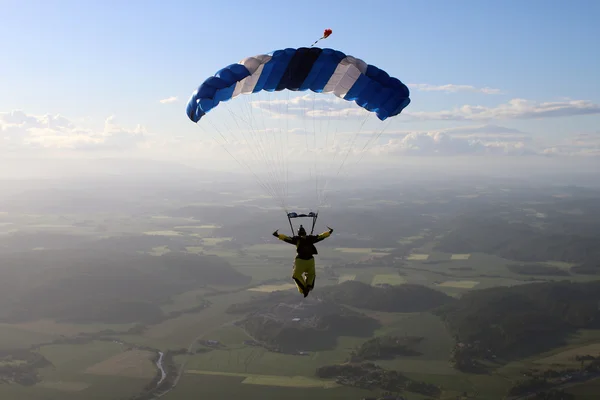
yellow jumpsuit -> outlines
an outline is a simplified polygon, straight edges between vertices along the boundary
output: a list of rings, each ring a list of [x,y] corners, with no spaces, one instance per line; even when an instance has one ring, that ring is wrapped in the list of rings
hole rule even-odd
[[[290,237],[284,234],[277,234],[279,239],[288,243],[296,245],[297,251],[297,255],[294,261],[292,278],[296,284],[299,292],[306,296],[314,287],[316,275],[315,268],[315,260],[313,255],[318,253],[314,244],[323,240],[332,234],[329,230],[318,235],[298,236]]]

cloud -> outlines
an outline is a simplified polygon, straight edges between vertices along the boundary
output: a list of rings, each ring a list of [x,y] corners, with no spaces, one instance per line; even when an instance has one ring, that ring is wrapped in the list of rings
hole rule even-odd
[[[468,92],[488,94],[502,94],[501,90],[493,88],[487,87],[478,88],[474,86],[468,85],[447,84],[445,85],[418,84],[417,84],[408,84],[407,87],[415,89],[419,91],[437,91],[454,93],[459,92]]]
[[[129,149],[136,146],[146,140],[147,134],[145,128],[140,125],[130,128],[123,127],[115,122],[114,116],[108,117],[105,121],[103,128],[95,130],[78,124],[62,115],[45,115],[39,116],[28,114],[20,110],[0,113],[0,147],[11,149],[34,148],[80,150],[111,149],[115,150]]]
[[[297,96],[287,99],[268,99],[254,100],[250,102],[253,107],[267,113],[270,118],[287,118],[292,119],[308,117],[318,119],[334,118],[355,119],[364,119],[371,113],[354,103],[329,94],[323,95],[321,94],[310,93],[299,96]]]
[[[589,156],[600,156],[600,133],[581,133],[570,135],[563,140],[550,146],[544,150],[545,154],[552,155]]]
[[[171,104],[177,102],[178,102],[178,98],[176,96],[173,96],[160,100],[160,103],[165,104]]]
[[[576,100],[556,102],[549,102],[539,103],[522,99],[512,99],[508,103],[493,107],[465,105],[459,108],[445,111],[425,112],[405,112],[405,114],[416,120],[481,120],[504,119],[524,119],[549,118],[585,115],[600,114],[600,105],[586,100]]]
[[[482,125],[476,125],[462,126],[444,129],[445,133],[462,135],[460,134],[482,134],[480,133],[489,134],[494,134],[501,135],[506,134],[510,135],[515,134],[523,134],[524,132],[518,129],[506,127],[498,125],[492,124],[484,124]]]
[[[397,138],[389,139],[387,143],[372,148],[370,152],[374,154],[387,155],[401,154],[412,155],[442,156],[463,155],[528,155],[537,154],[534,150],[529,148],[522,142],[493,142],[485,143],[479,140],[473,140],[465,138],[457,138],[442,132],[432,132],[430,133],[412,133],[408,134],[402,138]]]
[[[484,143],[491,142],[530,142],[532,139],[532,135],[517,129],[491,124],[485,124],[481,125],[471,125],[432,130],[388,131],[383,132],[382,135],[385,138],[402,138],[410,134],[430,134],[441,133],[456,138],[461,138],[465,139],[478,140]],[[369,135],[369,132],[364,132],[363,135]]]

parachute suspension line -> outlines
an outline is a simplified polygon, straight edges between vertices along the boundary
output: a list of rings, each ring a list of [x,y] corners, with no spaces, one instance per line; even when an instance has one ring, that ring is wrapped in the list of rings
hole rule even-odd
[[[341,171],[345,164],[356,140],[361,133],[362,129],[373,113],[368,112],[362,121],[357,130],[355,134],[353,135],[351,141],[349,138],[345,143],[351,142],[341,163],[337,170],[336,174],[331,178],[327,180],[323,189],[323,201],[326,201],[327,197],[325,191],[331,179],[335,179],[339,176]]]
[[[315,107],[316,99],[316,94],[317,93],[313,92],[312,100],[312,105],[313,139],[313,161],[315,181],[315,202],[316,200],[315,208],[318,208],[318,200],[319,194],[318,190],[319,174],[318,176],[319,171],[317,167],[317,141],[315,121],[316,119]]]
[[[282,99],[282,100],[276,103],[278,116],[277,121],[278,130],[277,135],[277,141],[279,149],[278,152],[280,161],[281,169],[280,173],[282,185],[282,191],[287,200],[288,196],[288,179],[287,175],[288,151],[286,144],[287,140],[287,121],[289,118],[285,109],[288,107],[286,101]]]
[[[323,157],[327,157],[329,152],[328,145],[328,132],[330,118],[326,117],[327,125],[325,135],[325,145],[322,150],[324,153]],[[321,169],[322,163],[319,169],[320,169],[321,173],[320,172],[319,177],[318,193],[318,205],[319,203],[318,210],[319,210],[322,203],[322,195],[319,190],[321,181],[323,181],[324,177],[325,171]],[[319,121],[319,137],[323,137],[323,117]]]
[[[266,151],[262,137],[256,130],[253,121],[252,107],[247,100],[233,104],[245,104],[247,108],[241,107],[241,114],[245,111],[249,118],[243,115],[239,116],[226,102],[223,107],[229,112],[244,138],[244,147],[250,151],[255,160],[260,162],[259,158],[262,157],[263,161],[268,159],[266,155],[269,151]],[[280,206],[285,210],[285,198],[276,185],[277,182],[273,175],[273,168],[267,171],[271,179],[266,182],[259,178],[249,165],[246,163],[246,167],[250,170],[258,181],[262,183],[262,186],[266,187],[266,193],[270,196],[279,201]],[[240,121],[249,128],[246,130],[241,128]],[[253,137],[255,140],[248,140],[246,134]],[[231,135],[237,138],[231,129]]]
[[[267,112],[270,119],[272,115],[270,100],[270,92],[266,92],[269,100],[260,102],[261,106],[259,108],[261,115],[260,120],[262,124],[263,135],[259,134],[260,142],[266,150],[265,153],[265,159],[269,172],[270,177],[273,181],[273,185],[277,188],[276,190],[283,204],[286,204],[286,200],[281,190],[281,184],[277,172],[277,168],[273,153],[273,147],[272,142],[269,144],[269,136],[273,138],[274,137],[273,130],[268,128],[265,122],[265,113]],[[268,110],[265,110],[264,103],[267,103]]]
[[[359,127],[359,128],[352,139],[351,144],[348,148],[348,150],[337,172],[336,176],[338,176],[341,170],[345,164],[349,154],[359,134],[361,134],[362,129],[367,121],[371,115],[370,113],[369,113],[362,122]]]
[[[289,118],[285,117],[286,123],[286,127],[285,125],[286,133],[286,141],[285,146],[287,154],[286,155],[286,180],[285,178],[286,186],[286,198],[289,194],[289,169],[287,161],[287,155],[289,155],[289,134],[290,136],[289,127]],[[285,114],[287,117],[289,114],[290,92],[286,91],[287,96],[285,104],[286,109]]]
[[[375,142],[376,143],[379,139],[385,132],[390,125],[392,121],[391,119],[387,119],[384,123],[383,127],[378,131],[374,131],[377,133],[372,134],[368,141],[365,144],[358,153],[361,156],[351,165],[355,166],[359,164],[362,160],[367,152]]]
[[[278,178],[278,186],[283,198],[286,198],[285,193],[284,168],[283,157],[283,150],[281,144],[282,140],[281,139],[281,101],[276,100],[271,103],[271,92],[269,95],[269,108],[271,115],[275,117],[275,123],[273,123],[271,131],[273,139],[272,143],[275,161],[277,180]]]
[[[265,123],[264,112],[266,111],[269,118],[271,118],[273,114],[271,110],[270,91],[265,93],[268,98],[265,105],[269,108],[265,111],[265,107],[261,107],[261,113],[263,113],[262,123],[264,132],[263,131],[262,137],[267,145],[267,151],[268,161],[271,169],[272,177],[274,184],[277,189],[278,193],[280,193],[279,189],[279,183],[277,173],[277,168],[275,159],[275,155],[273,153],[273,129],[269,125]]]
[[[285,157],[283,145],[282,134],[283,129],[282,126],[282,117],[287,119],[287,115],[282,116],[282,101],[280,100],[271,101],[271,94],[269,91],[269,111],[271,115],[275,119],[277,123],[273,124],[273,128],[271,131],[273,140],[272,143],[274,152],[275,160],[274,160],[276,168],[278,183],[279,188],[283,197],[287,202],[285,166]]]
[[[248,146],[247,148],[250,150],[252,155],[258,160],[258,154],[260,154],[260,148],[258,152],[254,152],[254,148],[249,144],[253,142],[248,141],[245,137],[245,133],[243,129],[240,129],[244,137],[245,141],[244,145]],[[237,126],[239,127],[238,119],[241,119],[243,123],[245,121],[236,115],[235,110],[234,112],[228,104],[224,107],[233,118]],[[276,190],[271,183],[268,182],[264,184],[269,188],[267,194],[273,197],[277,197],[277,193]],[[246,120],[246,124],[252,128],[251,122],[247,121]],[[234,138],[235,136],[232,130],[229,130]],[[225,126],[227,124],[224,122]],[[254,173],[255,177],[257,175]],[[280,198],[280,202],[282,201]]]
[[[363,155],[367,152],[365,150],[371,146],[372,144],[376,143],[389,126],[391,122],[391,119],[388,119],[384,124],[380,132],[375,135],[369,139],[369,140],[361,150],[360,152],[361,156],[356,162],[354,165],[358,164],[362,159],[365,156]]]
[[[197,124],[204,133],[213,138],[213,140],[223,148],[242,168],[246,168],[252,173],[256,180],[259,186],[267,193],[271,193],[270,188],[265,184],[263,182],[256,174],[248,165],[243,163],[236,157],[221,143],[216,139],[214,135],[210,134],[203,125]],[[215,129],[224,140],[226,142],[228,141],[223,135],[218,128],[215,127]],[[214,125],[211,120],[210,124],[214,126]]]

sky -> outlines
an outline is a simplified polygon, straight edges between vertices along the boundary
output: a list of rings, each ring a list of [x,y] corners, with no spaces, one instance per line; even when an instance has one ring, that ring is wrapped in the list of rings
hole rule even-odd
[[[550,0],[459,1],[394,0],[374,2],[354,1],[160,1],[0,0],[0,158],[27,160],[106,157],[141,158],[182,161],[200,166],[214,165],[230,156],[207,138],[206,132],[188,119],[184,108],[192,92],[207,78],[220,69],[246,57],[288,47],[310,46],[329,27],[334,33],[318,46],[335,48],[377,66],[406,83],[411,91],[411,104],[392,121],[370,150],[366,161],[393,164],[408,157],[426,163],[433,158],[450,164],[459,157],[475,164],[490,158],[574,162],[600,158],[600,54],[598,50],[600,2],[593,0],[554,1]]]

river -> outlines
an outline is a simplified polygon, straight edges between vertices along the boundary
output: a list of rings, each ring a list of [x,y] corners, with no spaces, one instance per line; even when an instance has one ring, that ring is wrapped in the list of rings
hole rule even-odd
[[[163,357],[164,353],[159,351],[159,357],[156,363],[156,365],[159,369],[161,372],[161,378],[156,385],[157,388],[163,381],[166,377],[166,374],[164,370],[162,365]]]

